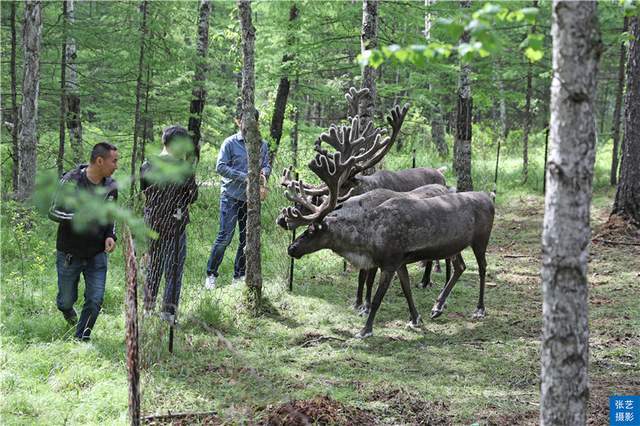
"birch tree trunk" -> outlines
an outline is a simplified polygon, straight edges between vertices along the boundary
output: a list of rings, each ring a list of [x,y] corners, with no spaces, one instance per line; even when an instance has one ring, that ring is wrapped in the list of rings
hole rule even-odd
[[[273,165],[275,159],[282,135],[283,129],[283,125],[288,97],[290,89],[289,71],[286,66],[294,59],[294,55],[288,52],[294,43],[294,32],[292,26],[292,22],[297,19],[299,12],[296,3],[292,3],[290,8],[289,17],[289,25],[287,31],[287,39],[285,49],[285,53],[282,59],[282,75],[279,82],[275,101],[270,130],[270,134],[275,144],[273,150],[270,154],[270,160]]]
[[[207,0],[201,0],[199,10],[199,16],[197,34],[197,59],[192,92],[192,98],[190,106],[190,115],[189,119],[188,130],[192,133],[194,142],[198,146],[200,145],[202,116],[206,100],[206,89],[205,85],[209,67],[207,62],[209,42],[209,21],[212,9],[211,1]]]
[[[32,195],[35,185],[35,177],[37,166],[37,145],[38,139],[37,128],[40,71],[39,67],[41,40],[42,24],[41,14],[42,10],[42,2],[38,0],[27,0],[24,4],[25,10],[23,32],[24,65],[21,113],[21,123],[19,132],[18,167],[18,185],[16,199],[23,201]]]
[[[65,59],[67,66],[66,88],[65,92],[66,102],[67,126],[69,130],[70,141],[70,145],[72,149],[73,160],[74,164],[78,164],[82,163],[84,159],[83,138],[80,101],[76,59],[77,59],[77,46],[73,36],[68,36],[66,40],[66,55]],[[69,28],[73,31],[75,21],[74,0],[65,0],[66,6],[66,15]]]
[[[18,130],[20,121],[19,119],[17,99],[17,78],[16,65],[17,45],[16,22],[16,2],[12,0],[10,9],[11,45],[10,72],[11,76],[11,100],[12,122],[13,126],[11,130],[12,142],[12,159],[13,163],[12,174],[12,188],[15,193],[18,187],[18,161],[19,155]]]
[[[638,226],[640,226],[640,168],[637,164],[640,164],[640,24],[638,16],[630,19],[630,32],[634,37],[629,46],[629,53],[627,69],[627,83],[625,99],[625,122],[620,175],[620,180],[618,184],[613,210],[614,213],[625,217]]]
[[[140,5],[141,18],[140,31],[140,43],[136,92],[136,96],[134,124],[133,147],[131,157],[131,174],[130,193],[133,199],[136,187],[136,179],[138,143],[140,136],[142,124],[141,121],[141,103],[143,95],[143,85],[144,63],[145,47],[147,31],[148,0],[143,0]]]
[[[612,154],[612,161],[610,175],[610,181],[611,185],[616,185],[617,181],[618,165],[619,161],[618,156],[619,152],[620,130],[622,103],[623,94],[625,79],[625,68],[626,54],[625,43],[623,42],[620,47],[619,65],[618,72],[618,83],[616,93],[616,97],[613,117],[612,130],[613,147]],[[623,32],[628,31],[628,17],[624,18]]]
[[[247,181],[247,234],[245,251],[246,255],[246,282],[249,292],[249,303],[257,310],[260,304],[262,287],[260,242],[261,230],[260,216],[261,212],[260,189],[260,174],[261,140],[255,115],[256,109],[254,104],[255,94],[255,64],[254,59],[255,29],[252,23],[251,0],[238,0],[240,25],[242,37],[243,66],[242,73],[242,113],[241,130],[245,140],[249,163]]]
[[[584,425],[589,394],[588,381],[589,344],[587,262],[591,231],[589,222],[596,135],[595,106],[598,61],[602,48],[597,18],[595,1],[574,2],[554,0],[552,4],[553,74],[551,89],[550,145],[545,202],[545,211],[542,240],[543,332],[541,356],[541,400],[540,425]]]
[[[454,149],[454,170],[458,179],[457,184],[457,188],[460,192],[473,190],[473,186],[471,174],[471,150],[472,128],[472,101],[470,81],[470,66],[461,61],[460,68],[456,116],[456,135]],[[471,0],[464,0],[459,3],[462,8],[471,8]],[[465,31],[460,39],[464,43],[468,43],[470,38],[469,34]]]

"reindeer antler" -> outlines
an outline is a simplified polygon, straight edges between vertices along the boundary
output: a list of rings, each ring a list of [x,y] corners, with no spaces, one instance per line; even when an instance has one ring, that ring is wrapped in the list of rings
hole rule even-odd
[[[369,95],[370,92],[368,88],[364,88],[358,89],[351,87],[345,95],[347,101],[348,107],[348,118],[350,119],[354,117],[359,116],[360,103],[361,99]]]
[[[282,212],[290,228],[304,224],[308,224],[322,220],[328,214],[335,208],[340,198],[339,193],[340,189],[350,174],[355,164],[355,157],[349,157],[346,161],[342,162],[342,155],[339,151],[332,153],[322,154],[318,153],[309,163],[308,166],[326,185],[329,195],[323,198],[321,203],[317,206],[312,203],[307,194],[302,183],[294,181],[289,187],[294,193],[289,192],[284,194],[291,200],[300,204],[300,207],[296,206],[285,208]],[[299,208],[303,207],[311,213],[303,214]],[[346,197],[350,196],[350,190]]]

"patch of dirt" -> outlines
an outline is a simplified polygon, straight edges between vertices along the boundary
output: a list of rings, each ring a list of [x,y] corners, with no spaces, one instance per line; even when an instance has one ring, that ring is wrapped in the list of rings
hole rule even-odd
[[[143,418],[141,423],[145,425],[159,426],[162,425],[182,426],[195,425],[193,424],[210,426],[217,425],[223,425],[224,423],[221,419],[214,414],[210,413],[186,413],[182,414],[171,414],[154,416]]]
[[[389,410],[397,413],[401,424],[422,425],[438,426],[443,425],[451,425],[452,421],[449,415],[449,408],[448,404],[442,401],[431,401],[425,400],[414,394],[401,389],[380,389],[375,391],[370,395],[369,400],[374,400],[388,404]]]
[[[539,411],[535,410],[523,413],[504,415],[486,418],[487,426],[509,426],[516,425],[520,426],[531,425],[535,425],[539,424]]]
[[[602,425],[609,424],[609,396],[618,395],[636,395],[640,386],[640,378],[634,378],[621,376],[618,382],[607,379],[591,378],[590,393],[588,409],[588,414],[587,425]]]
[[[592,240],[596,243],[611,244],[640,244],[640,230],[622,217],[618,215],[612,215],[602,226],[596,229],[595,235]]]
[[[372,425],[376,424],[376,419],[373,414],[368,411],[360,409],[356,407],[345,405],[327,396],[317,396],[310,400],[297,400],[285,403],[276,407],[268,407],[266,411],[268,415],[266,420],[261,425],[276,426],[329,425]]]

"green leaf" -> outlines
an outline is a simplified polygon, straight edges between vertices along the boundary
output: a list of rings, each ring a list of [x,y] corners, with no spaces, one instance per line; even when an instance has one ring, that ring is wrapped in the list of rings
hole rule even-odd
[[[544,52],[541,50],[536,50],[528,46],[525,50],[525,56],[532,62],[536,62],[542,59]]]

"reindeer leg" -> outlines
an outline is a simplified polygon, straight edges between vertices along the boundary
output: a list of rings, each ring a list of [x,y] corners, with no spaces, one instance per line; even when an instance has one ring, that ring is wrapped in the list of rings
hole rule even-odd
[[[480,286],[479,291],[479,298],[477,308],[474,313],[472,317],[474,319],[482,319],[485,317],[486,313],[484,305],[484,298],[485,282],[486,268],[487,264],[485,255],[486,245],[483,247],[472,247],[475,256],[478,264]]]
[[[421,282],[421,288],[428,288],[433,286],[433,284],[431,281],[431,275],[433,263],[433,261],[429,260],[430,261],[425,261],[425,268],[423,276]]]
[[[421,318],[416,309],[412,296],[409,275],[407,270],[406,265],[402,265],[397,272],[405,298],[407,301],[410,313],[410,322],[409,326],[413,328],[419,327],[421,320]]]
[[[371,306],[371,297],[372,289],[378,269],[376,268],[372,268],[367,271],[366,286],[366,292],[365,301],[363,305],[361,306],[360,315],[365,316],[363,315],[369,314]]]
[[[387,291],[395,272],[396,271],[382,271],[378,287],[372,303],[371,310],[364,327],[359,333],[354,336],[357,338],[365,338],[370,336],[374,333],[372,328],[375,316],[384,296]]]
[[[368,271],[364,269],[359,269],[358,284],[355,301],[353,307],[356,310],[360,310],[362,307],[363,293],[365,282],[367,278],[367,273]]]
[[[446,258],[448,259],[445,259],[445,263],[446,283],[450,280],[451,276],[451,263],[452,263],[450,258]]]
[[[458,254],[452,258],[453,270],[453,275],[442,290],[437,299],[432,309],[431,316],[432,319],[436,318],[442,314],[446,300],[449,294],[457,281],[463,272],[466,268],[464,261],[461,255],[462,254]]]

